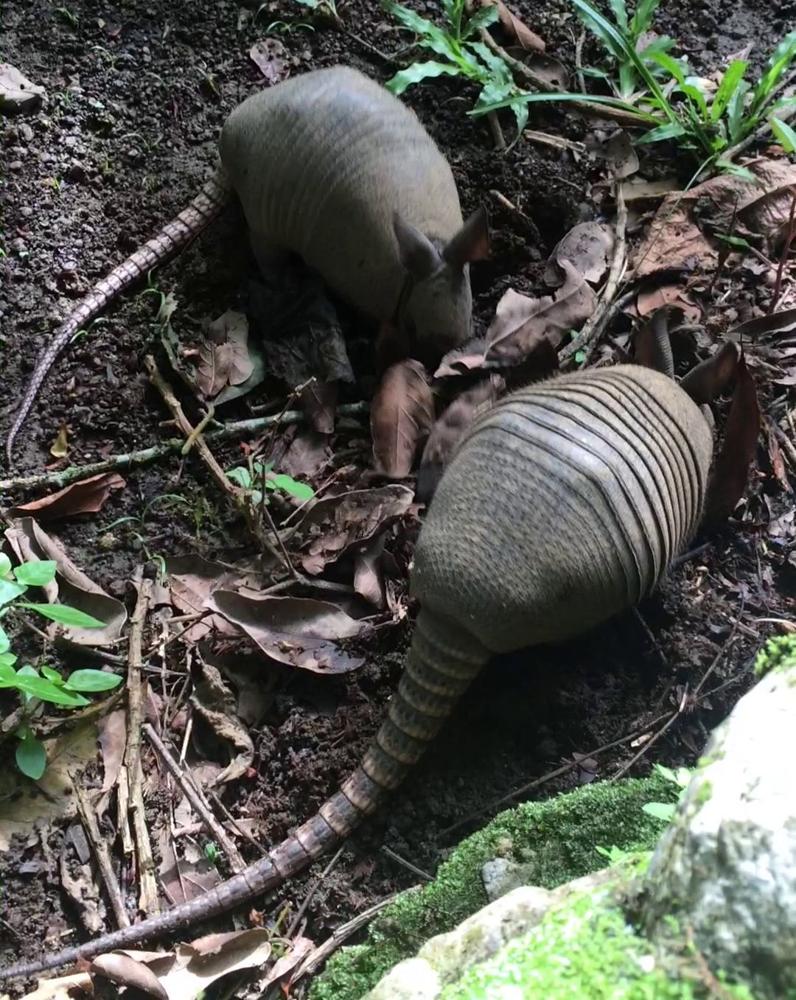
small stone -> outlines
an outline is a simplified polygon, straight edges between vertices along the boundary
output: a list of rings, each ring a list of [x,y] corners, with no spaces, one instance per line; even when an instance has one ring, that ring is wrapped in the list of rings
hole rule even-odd
[[[481,875],[487,897],[491,901],[497,900],[518,887],[528,885],[533,876],[534,866],[529,864],[525,865],[515,862],[503,857],[497,857],[485,863],[482,868]]]
[[[71,181],[81,183],[85,181],[87,177],[85,169],[82,164],[78,162],[75,162],[71,164],[66,173],[66,178]]]
[[[13,160],[8,165],[8,169],[11,171],[16,172],[22,169],[23,163],[18,160]]]
[[[30,125],[26,123],[21,123],[18,130],[20,139],[26,142],[32,141],[34,134],[33,130]]]
[[[44,89],[28,80],[22,73],[9,63],[0,62],[0,112],[7,115],[33,113],[41,103]]]
[[[413,958],[401,962],[392,969],[363,1000],[434,1000],[439,996],[442,986],[436,973],[427,962],[419,958]]]

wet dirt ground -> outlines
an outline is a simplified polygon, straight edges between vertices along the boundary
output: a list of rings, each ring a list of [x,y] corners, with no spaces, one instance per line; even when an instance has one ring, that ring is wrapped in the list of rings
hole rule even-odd
[[[99,278],[187,203],[213,168],[217,132],[231,108],[264,84],[247,51],[274,20],[296,21],[296,5],[287,0],[258,7],[229,2],[131,0],[123,5],[74,0],[61,9],[41,0],[13,0],[2,7],[2,56],[47,90],[46,106],[34,116],[1,120],[3,199],[0,317],[5,431],[38,355],[61,315]],[[753,473],[747,503],[755,516],[735,517],[720,533],[695,539],[697,554],[676,566],[658,593],[634,612],[563,648],[513,655],[484,672],[418,770],[388,805],[355,835],[306,908],[307,934],[318,943],[357,912],[419,878],[382,848],[431,873],[480,809],[571,759],[629,735],[680,705],[710,668],[704,691],[718,690],[690,705],[629,773],[646,773],[656,759],[671,765],[692,762],[709,734],[750,682],[751,661],[762,640],[792,611],[796,571],[781,548],[767,543],[766,524],[789,504],[764,468]],[[484,201],[490,206],[494,243],[490,262],[472,269],[477,325],[485,326],[505,289],[537,290],[540,268],[558,239],[576,222],[596,216],[591,186],[599,180],[600,164],[525,141],[498,156],[485,123],[465,116],[475,96],[462,82],[440,79],[405,95],[451,163],[466,213]],[[255,733],[256,777],[224,793],[230,812],[256,813],[270,845],[313,811],[355,764],[373,734],[395,684],[410,629],[402,625],[373,642],[366,667],[342,679],[320,679],[273,667],[274,694],[265,724]],[[71,461],[82,464],[158,442],[166,414],[143,373],[142,360],[155,338],[157,297],[137,291],[115,306],[59,359],[18,443],[16,472],[40,471],[62,424],[68,423]],[[130,599],[128,580],[144,556],[197,552],[210,557],[246,542],[246,535],[198,463],[174,458],[125,475],[128,487],[112,495],[102,512],[58,524],[57,534],[78,566],[110,592]],[[182,255],[151,278],[154,286],[177,297],[176,323],[188,331],[236,304],[244,276],[252,270],[237,210],[230,210]],[[60,893],[56,858],[31,837],[0,856],[2,961],[38,954],[42,934],[75,926],[75,918]],[[661,14],[661,28],[680,39],[696,65],[707,68],[754,37],[761,58],[796,19],[794,2],[737,3],[729,14],[718,0],[674,0]],[[393,68],[372,51],[397,52],[403,44],[372,0],[340,5],[347,31],[320,24],[280,35],[295,72],[345,61],[384,81]],[[564,2],[515,0],[513,7],[561,59],[571,60],[578,27]],[[533,792],[547,795],[624,768],[639,750],[628,740]],[[270,922],[288,901],[297,908],[321,865],[257,904]],[[177,492],[189,505],[150,508],[144,530],[115,529],[113,547],[97,544],[112,522],[140,514],[157,497]],[[534,127],[578,139],[581,121],[549,108],[534,116]],[[367,423],[335,438],[335,449],[367,441]],[[366,399],[373,380],[366,363],[349,398]],[[232,444],[218,454],[226,469],[241,456]],[[35,942],[23,930],[32,922],[41,930]],[[527,223],[492,192],[521,209]],[[435,3],[412,4],[431,15]],[[230,416],[248,414],[244,402]]]

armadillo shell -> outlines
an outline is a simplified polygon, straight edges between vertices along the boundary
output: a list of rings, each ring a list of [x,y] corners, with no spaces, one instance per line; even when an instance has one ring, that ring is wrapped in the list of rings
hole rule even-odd
[[[623,365],[564,376],[512,393],[476,422],[442,479],[416,549],[412,588],[424,609],[457,624],[493,652],[509,651],[533,644],[566,640],[632,605],[651,590],[696,529],[700,517],[712,453],[712,433],[698,407],[670,378],[643,367]]]

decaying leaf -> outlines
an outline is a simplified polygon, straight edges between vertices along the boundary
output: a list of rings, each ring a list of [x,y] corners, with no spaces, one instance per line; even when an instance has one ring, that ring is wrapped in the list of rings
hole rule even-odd
[[[433,426],[424,450],[418,471],[416,496],[420,502],[429,503],[441,477],[459,442],[478,415],[491,405],[505,389],[505,382],[500,376],[494,375],[459,395],[447,408]]]
[[[127,743],[126,714],[125,709],[117,709],[101,717],[97,724],[100,749],[103,767],[103,779],[100,798],[93,808],[100,817],[107,807],[110,796],[116,785],[123,761]]]
[[[646,282],[639,289],[633,305],[626,310],[629,314],[634,315],[641,319],[645,318],[664,306],[672,306],[680,310],[685,320],[692,323],[698,322],[702,315],[700,307],[689,294],[685,287],[685,283],[666,283]]]
[[[486,334],[486,359],[495,358],[521,360],[531,354],[545,340],[556,349],[567,333],[578,328],[594,311],[597,299],[593,290],[566,259],[561,265],[566,275],[564,285],[553,295],[532,299],[510,290],[505,293],[498,304],[495,317]]]
[[[218,590],[208,600],[208,605],[236,625],[272,658],[292,666],[322,674],[342,673],[357,669],[365,659],[339,646],[338,640],[359,636],[370,629],[369,624],[353,619],[334,604],[309,598],[283,597],[252,598],[230,591]]]
[[[570,75],[568,69],[560,60],[541,52],[528,52],[522,60],[536,76],[547,83],[551,89],[567,92],[570,88]]]
[[[610,226],[594,221],[577,224],[561,239],[552,252],[544,276],[545,282],[552,287],[561,287],[567,272],[562,273],[564,262],[569,262],[575,270],[590,284],[599,284],[607,272],[614,247],[614,232]]]
[[[741,355],[739,346],[733,341],[726,341],[712,356],[694,367],[684,376],[680,383],[681,388],[699,405],[708,404],[725,391],[736,376]]]
[[[742,356],[738,361],[736,371],[736,382],[722,444],[715,461],[705,505],[705,522],[710,525],[716,525],[730,516],[744,492],[751,464],[755,456],[761,421],[760,409],[753,379]]]
[[[111,492],[125,487],[127,482],[117,473],[110,472],[100,474],[72,484],[54,493],[11,509],[9,513],[13,516],[28,514],[36,517],[39,521],[54,520],[85,513],[95,513],[101,510]]]
[[[336,406],[338,395],[338,381],[321,382],[317,379],[312,379],[309,384],[304,386],[301,393],[302,408],[306,414],[310,427],[319,434],[328,436],[334,432]]]
[[[520,18],[513,14],[507,5],[501,0],[479,0],[481,6],[497,6],[501,25],[508,35],[509,44],[518,44],[521,48],[531,51],[543,52],[546,48],[543,40],[526,26]]]
[[[271,932],[261,927],[239,931],[207,935],[190,943],[178,945],[174,950],[167,952],[148,952],[126,949],[100,956],[92,961],[92,969],[119,985],[139,988],[150,995],[167,1000],[193,1000],[205,994],[213,983],[234,972],[257,968],[265,964],[272,954]]]
[[[796,182],[796,165],[787,161],[759,158],[743,166],[755,176],[754,181],[735,174],[720,174],[687,191],[670,194],[662,202],[644,239],[633,256],[634,276],[638,278],[663,270],[713,271],[718,259],[716,240],[712,235],[761,235],[771,246],[776,246],[789,216],[791,200],[787,192]]]
[[[774,333],[790,332],[796,329],[796,309],[789,309],[753,318],[735,326],[729,331],[728,336],[738,339],[747,337],[755,338]]]
[[[216,667],[205,661],[201,661],[201,676],[194,682],[194,689],[190,697],[191,704],[200,717],[204,720],[221,743],[231,745],[236,752],[232,760],[214,779],[213,786],[239,779],[251,766],[254,756],[254,744],[247,728],[236,715],[236,698]]]
[[[665,195],[681,190],[677,179],[664,179],[652,181],[639,178],[625,181],[622,185],[622,193],[625,203],[630,204],[641,201],[658,200]]]
[[[59,542],[49,536],[33,518],[25,517],[10,522],[5,536],[18,559],[22,561],[39,560],[53,560],[57,563],[56,578],[41,589],[49,603],[61,602],[86,613],[105,623],[103,628],[87,628],[52,624],[48,629],[48,634],[54,635],[58,632],[75,643],[92,646],[108,645],[118,639],[127,620],[127,613],[124,604],[107,594],[73,563]]]
[[[289,55],[282,42],[275,38],[265,38],[254,43],[249,51],[249,56],[258,68],[266,81],[271,85],[278,83],[286,79],[290,74]]]
[[[484,338],[476,338],[459,347],[453,349],[443,356],[438,367],[434,373],[434,378],[440,378],[458,376],[487,367],[485,355],[486,347],[486,342]]]
[[[385,595],[382,562],[385,541],[384,533],[364,545],[355,552],[354,575],[354,586],[355,592],[379,609],[385,608]]]
[[[64,976],[40,981],[36,989],[24,995],[20,1000],[75,1000],[82,995],[89,996],[93,994],[91,978],[87,972],[80,972]],[[8,995],[4,994],[1,1000],[8,1000]]]
[[[404,478],[411,473],[417,451],[428,433],[434,418],[434,402],[423,365],[417,361],[409,359],[392,366],[384,375],[371,404],[371,428],[375,466],[377,470],[392,478]]]
[[[231,585],[234,576],[227,566],[207,560],[197,555],[170,558],[166,562],[168,584],[172,603],[181,614],[197,614],[197,623],[188,626],[183,636],[186,642],[198,642],[210,632],[215,631],[222,635],[236,635],[236,630],[222,617],[207,613],[207,599],[214,589]]]
[[[66,458],[69,449],[68,436],[68,429],[66,424],[62,424],[50,448],[50,454],[57,459]]]
[[[772,422],[767,419],[766,426],[767,441],[769,457],[773,473],[783,490],[787,492],[791,492],[791,487],[782,453]]]
[[[44,741],[48,762],[43,776],[36,782],[26,779],[13,766],[6,766],[0,773],[0,851],[8,851],[12,837],[16,835],[27,837],[32,833],[35,823],[39,821],[51,822],[70,818],[75,815],[74,776],[96,759],[96,724],[93,720],[85,719],[74,725],[60,737]]]
[[[318,574],[328,564],[336,561],[356,547],[363,546],[382,533],[410,509],[413,499],[413,491],[397,483],[372,489],[351,491],[339,496],[323,498],[307,511],[297,529],[297,534],[304,539],[302,546],[302,563],[307,573]]]
[[[639,167],[638,155],[630,136],[624,129],[616,129],[603,145],[601,151],[612,174],[618,179],[625,179],[636,173]]]
[[[41,103],[45,92],[43,87],[34,84],[12,65],[5,62],[0,62],[0,114],[11,115],[18,113],[31,113],[37,109]]]
[[[248,352],[248,321],[242,313],[230,310],[209,325],[207,339],[200,345],[196,375],[196,385],[205,398],[211,399],[219,394],[227,385],[238,386],[246,382],[253,372],[254,364]]]

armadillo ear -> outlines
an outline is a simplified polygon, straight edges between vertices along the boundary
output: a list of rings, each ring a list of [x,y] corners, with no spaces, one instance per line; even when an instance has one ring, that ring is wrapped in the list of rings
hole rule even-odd
[[[405,269],[417,280],[421,280],[427,277],[442,266],[442,261],[438,252],[429,239],[421,232],[405,220],[396,212],[393,217],[393,226],[399,250],[400,260]]]
[[[453,237],[443,251],[443,257],[453,268],[462,269],[466,263],[488,258],[490,241],[489,236],[488,216],[486,208],[482,206],[465,221],[462,227]]]

